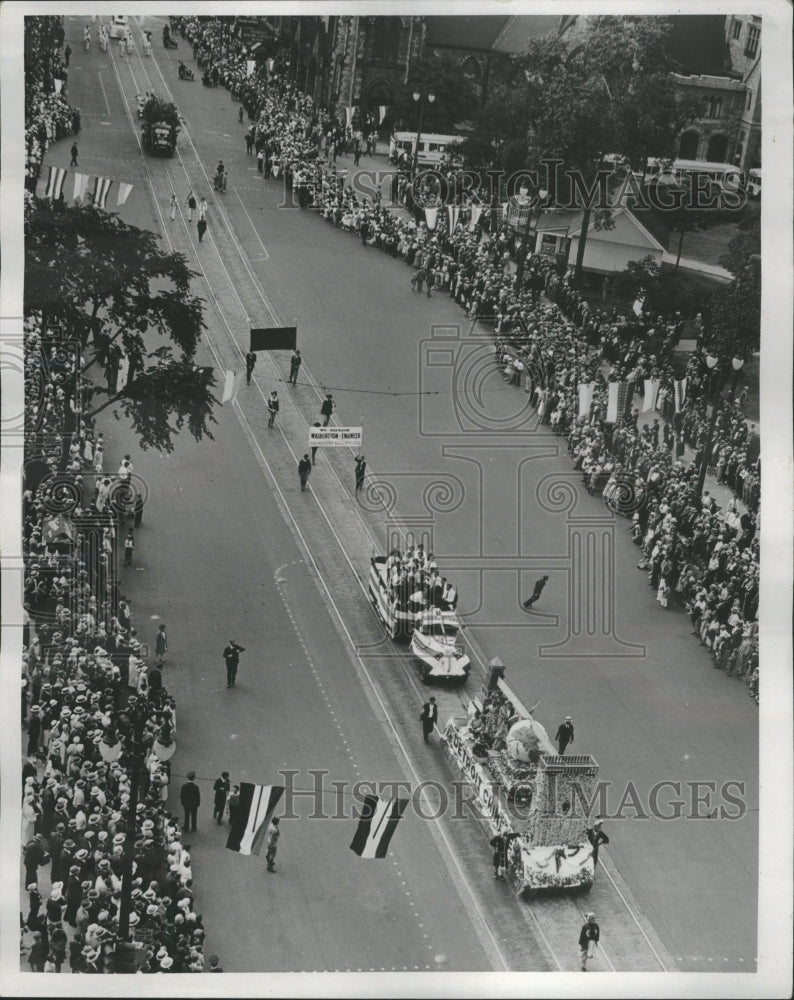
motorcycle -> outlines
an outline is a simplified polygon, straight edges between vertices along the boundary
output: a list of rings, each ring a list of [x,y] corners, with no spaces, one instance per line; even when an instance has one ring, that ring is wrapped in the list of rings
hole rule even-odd
[[[178,67],[179,80],[194,81],[194,74],[192,70],[187,67],[180,60]]]

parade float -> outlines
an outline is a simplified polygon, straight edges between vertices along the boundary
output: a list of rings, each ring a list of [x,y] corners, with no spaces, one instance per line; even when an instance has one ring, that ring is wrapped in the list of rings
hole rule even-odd
[[[459,641],[461,624],[453,607],[432,605],[421,588],[411,593],[407,587],[390,585],[386,557],[376,556],[371,558],[369,594],[372,605],[393,640],[409,640],[412,657],[418,666],[423,683],[442,682],[453,683],[466,681],[471,668],[470,660]]]
[[[149,95],[147,99],[141,102],[139,108],[139,115],[142,120],[142,141],[144,150],[151,155],[164,155],[172,158],[175,150],[177,135],[180,129],[179,113],[175,104],[166,101],[154,95]]]
[[[502,680],[483,699],[471,701],[467,717],[450,719],[445,728],[447,754],[474,790],[474,798],[493,834],[514,834],[507,847],[507,869],[519,895],[527,897],[540,893],[590,891],[594,878],[593,851],[586,832],[592,821],[585,813],[586,804],[593,801],[599,764],[589,755],[558,755],[543,725],[533,718],[533,710],[525,710]]]

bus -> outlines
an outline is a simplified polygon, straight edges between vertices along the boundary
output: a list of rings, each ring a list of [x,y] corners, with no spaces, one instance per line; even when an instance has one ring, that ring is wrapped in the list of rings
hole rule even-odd
[[[118,39],[125,37],[128,30],[128,16],[124,15],[113,15],[111,18],[109,33],[111,38]]]
[[[762,175],[761,168],[753,168],[748,171],[747,189],[747,193],[754,198],[760,197],[761,193]]]
[[[744,175],[740,168],[732,164],[700,160],[676,159],[672,161],[649,156],[647,163],[646,178],[657,176],[670,182],[680,182],[689,177],[706,176],[717,185],[735,190],[744,185]]]
[[[444,164],[462,165],[462,158],[455,152],[455,146],[462,141],[463,136],[448,134],[424,133],[420,136],[419,148],[417,160],[418,164],[424,166],[438,166]],[[413,161],[417,132],[394,132],[390,144],[390,156],[393,161],[397,161],[401,153],[404,153],[409,163]]]

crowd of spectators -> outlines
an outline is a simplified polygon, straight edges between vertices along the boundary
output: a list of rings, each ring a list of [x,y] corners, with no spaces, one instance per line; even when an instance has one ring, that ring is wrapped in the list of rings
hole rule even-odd
[[[632,520],[632,536],[643,549],[642,564],[663,607],[673,594],[693,617],[693,626],[721,669],[744,676],[757,702],[757,614],[760,469],[758,434],[742,415],[743,397],[729,392],[720,405],[707,464],[747,508],[740,516],[735,502],[722,512],[708,491],[699,497],[698,476],[710,433],[707,320],[699,313],[694,319],[699,344],[687,363],[685,405],[675,406],[673,350],[685,330],[682,316],[621,315],[615,308],[593,306],[570,282],[571,273],[551,258],[528,253],[520,278],[510,262],[524,255],[523,240],[502,214],[490,209],[487,192],[461,191],[451,166],[442,167],[447,193],[456,192],[457,217],[447,214],[438,177],[412,178],[407,163],[393,172],[390,205],[385,204],[380,185],[368,193],[347,181],[347,171],[336,167],[336,150],[352,141],[353,131],[332,119],[274,69],[247,74],[245,49],[235,40],[225,41],[217,25],[182,24],[201,63],[218,69],[219,78],[244,104],[252,123],[246,145],[257,152],[264,175],[280,177],[299,205],[360,238],[363,243],[399,257],[414,269],[413,290],[449,294],[472,320],[494,325],[496,356],[506,379],[525,389],[540,421],[568,439],[569,451],[587,489]],[[617,421],[607,421],[608,382],[627,382],[626,408]],[[592,383],[592,399],[585,413],[580,414],[578,388]],[[657,385],[656,399],[645,403],[646,379]],[[650,422],[640,418],[647,408],[653,413]]]
[[[20,716],[25,735],[22,781],[22,848],[27,906],[20,912],[23,956],[32,971],[59,972],[67,965],[73,973],[107,973],[125,970],[129,961],[142,972],[203,972],[203,924],[194,908],[189,844],[182,843],[178,819],[168,812],[169,758],[175,746],[176,708],[157,666],[148,668],[130,604],[119,586],[119,539],[125,520],[140,525],[143,508],[128,455],[115,473],[107,472],[104,437],[84,410],[91,389],[80,372],[81,359],[74,345],[41,328],[40,315],[25,319],[25,475],[23,499],[24,612]],[[120,963],[117,948],[124,876],[128,878],[130,930],[142,947]],[[138,803],[133,819],[129,800],[134,793]]]
[[[46,150],[53,142],[80,130],[80,111],[71,107],[67,99],[68,69],[62,16],[26,17],[25,38],[25,188],[34,193]]]

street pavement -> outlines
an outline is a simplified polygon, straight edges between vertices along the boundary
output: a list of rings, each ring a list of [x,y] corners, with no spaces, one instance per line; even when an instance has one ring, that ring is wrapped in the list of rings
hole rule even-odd
[[[738,682],[713,669],[680,612],[657,605],[624,524],[583,491],[560,439],[535,426],[522,391],[506,386],[493,363],[492,337],[474,329],[447,295],[412,295],[409,268],[305,211],[283,207],[283,187],[258,175],[228,92],[177,81],[176,62],[189,48],[128,61],[78,49],[78,22],[71,21],[70,98],[83,110],[80,168],[136,184],[122,217],[160,232],[195,265],[208,306],[208,362],[240,370],[248,327],[297,321],[304,362],[298,387],[285,386],[285,358],[260,356],[255,382],[219,411],[214,443],[180,439],[174,455],[136,454],[136,470],[152,484],[130,589],[139,627],[154,614],[168,622],[174,662],[166,668],[166,684],[175,684],[180,712],[176,771],[273,782],[280,767],[327,767],[337,779],[448,776],[439,747],[418,747],[420,691],[406,656],[381,639],[362,589],[371,552],[402,532],[427,536],[442,568],[458,585],[475,667],[468,689],[476,694],[483,661],[498,655],[506,665],[508,682],[552,732],[567,713],[576,720],[575,752],[593,754],[609,787],[605,827],[611,839],[589,900],[516,904],[492,892],[484,833],[478,857],[470,825],[402,821],[387,862],[361,862],[348,850],[352,821],[285,822],[277,875],[265,876],[259,861],[231,856],[210,824],[210,786],[205,783],[194,869],[211,939],[227,969],[425,968],[443,954],[453,969],[572,967],[573,944],[584,907],[600,913],[605,953],[617,946],[615,968],[750,971],[754,968],[757,879],[757,711]],[[306,493],[299,493],[295,466],[326,390],[335,394],[337,423],[363,425],[370,489],[353,503],[353,464],[350,452],[321,453]],[[186,121],[173,161],[143,159],[132,131],[135,92],[172,93]],[[650,790],[665,781],[715,783],[711,802],[692,810],[710,819],[653,817]],[[208,239],[200,246],[183,213],[189,187],[210,199]],[[225,691],[220,653],[231,632],[246,647],[237,690]],[[719,818],[725,781],[743,782],[747,813],[739,820]],[[274,386],[283,400],[277,428],[265,428],[264,398]],[[231,171],[226,195],[213,197],[210,178],[220,157]],[[645,955],[638,967],[618,944],[631,926]],[[550,582],[531,614],[520,606],[541,572]],[[478,916],[484,906],[501,922],[497,947]],[[133,446],[120,423],[110,442],[122,453]],[[67,141],[51,149],[47,162],[66,165]],[[174,224],[166,218],[171,189],[183,205]],[[263,926],[262,946],[254,946],[249,928],[257,918]],[[444,712],[461,711],[458,698],[443,695]],[[159,18],[137,18],[159,38]],[[570,923],[567,940],[555,915]]]

